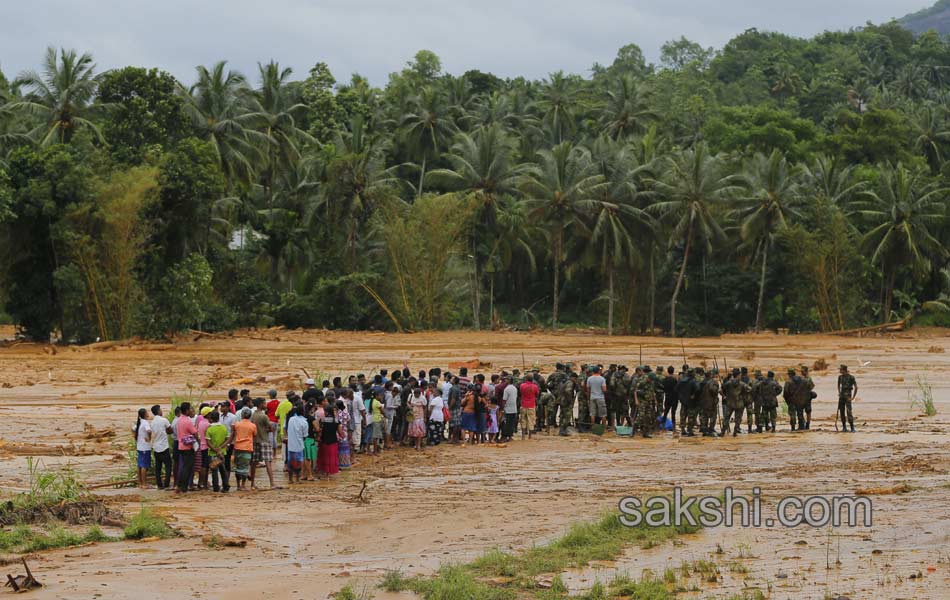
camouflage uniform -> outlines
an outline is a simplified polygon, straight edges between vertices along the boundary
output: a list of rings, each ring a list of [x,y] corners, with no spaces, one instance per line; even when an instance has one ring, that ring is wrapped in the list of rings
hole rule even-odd
[[[573,414],[573,410],[576,394],[579,390],[579,385],[576,373],[572,373],[559,389],[559,408],[560,412],[559,425],[561,435],[567,435],[567,428],[571,425]]]
[[[545,386],[550,395],[545,406],[545,410],[547,417],[547,426],[552,427],[557,425],[558,410],[559,402],[559,391],[568,376],[564,369],[564,365],[558,363],[556,370],[552,373],[548,375]]]
[[[802,391],[803,386],[801,378],[796,375],[794,369],[790,369],[788,373],[788,378],[784,385],[782,395],[788,407],[791,430],[795,431],[799,429],[804,429],[804,409]]]
[[[748,433],[752,433],[753,423],[754,422],[753,413],[752,383],[749,378],[747,369],[743,366],[740,380],[747,386],[741,391],[740,395],[743,400],[743,404],[746,414],[747,429]]]
[[[838,401],[838,410],[842,426],[842,431],[846,431],[845,423],[849,424],[851,433],[855,431],[852,409],[852,397],[857,386],[854,376],[848,372],[846,367],[842,366],[841,371],[837,383],[839,400]]]
[[[580,430],[585,430],[589,429],[591,422],[589,403],[590,397],[589,390],[586,383],[588,377],[592,374],[589,370],[589,365],[582,365],[579,377],[578,386],[578,395],[577,400],[578,414],[576,423],[576,427]]]
[[[756,375],[754,380],[751,385],[751,393],[750,393],[754,415],[754,420],[757,432],[762,433],[762,419],[761,386],[765,380],[760,371],[756,371]]]
[[[774,374],[770,371],[767,378],[761,380],[758,384],[758,392],[761,410],[761,425],[766,431],[770,430],[775,433],[776,426],[778,394],[782,392],[782,387],[774,378]]]
[[[606,424],[616,424],[617,386],[620,372],[616,365],[612,364],[609,368],[603,375],[605,379],[607,387],[605,395],[605,399],[607,411],[606,420]]]
[[[656,426],[655,395],[655,387],[652,378],[645,374],[636,379],[637,404],[638,408],[637,427],[644,437],[650,437]]]
[[[617,401],[616,424],[630,423],[632,426],[631,419],[630,408],[632,403],[634,390],[634,379],[626,369],[622,369],[618,378],[617,391]]]
[[[714,377],[719,374],[717,369],[713,369],[702,383],[702,388],[700,394],[700,429],[704,436],[716,436],[715,429],[716,424],[720,385],[718,380]]]
[[[691,369],[681,375],[680,379],[677,383],[675,390],[680,404],[680,417],[679,421],[682,434],[692,436],[697,423],[698,405],[698,391],[699,385],[695,378],[694,371]]]
[[[725,381],[722,386],[722,390],[726,408],[723,414],[722,429],[722,434],[725,435],[730,426],[730,422],[734,417],[735,421],[733,432],[734,437],[741,429],[742,414],[745,407],[744,395],[750,390],[749,386],[740,379],[738,369],[733,372],[732,376]]]

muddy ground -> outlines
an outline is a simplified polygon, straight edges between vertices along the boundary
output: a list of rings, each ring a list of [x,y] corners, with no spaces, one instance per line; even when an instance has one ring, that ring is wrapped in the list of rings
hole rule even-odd
[[[684,347],[689,362],[774,369],[824,360],[831,368],[814,373],[818,393],[812,431],[794,435],[783,418],[778,434],[721,439],[681,438],[666,434],[650,440],[587,436],[541,436],[500,447],[440,447],[419,453],[404,449],[365,459],[337,479],[281,490],[223,496],[204,493],[177,498],[166,492],[127,489],[96,492],[129,515],[145,501],[167,515],[186,536],[167,541],[107,543],[41,553],[32,559],[33,572],[46,584],[33,598],[301,598],[325,598],[345,585],[370,589],[377,599],[411,597],[371,589],[387,569],[429,574],[442,562],[467,560],[492,547],[518,549],[556,537],[573,521],[593,518],[625,496],[665,495],[681,485],[687,494],[719,495],[728,484],[745,493],[760,486],[768,512],[782,496],[852,494],[861,488],[876,488],[872,527],[712,528],[648,550],[632,548],[619,561],[564,575],[572,589],[581,590],[620,571],[634,576],[702,558],[718,563],[722,575],[717,583],[690,580],[699,590],[681,597],[726,597],[755,587],[771,598],[947,598],[950,583],[950,363],[950,335],[945,331],[913,331],[879,337],[737,335],[681,341],[651,338],[607,337],[593,333],[441,333],[399,334],[267,330],[223,336],[192,336],[170,344],[134,343],[73,348],[7,343],[0,351],[0,487],[8,495],[28,485],[27,456],[39,456],[47,469],[69,464],[92,484],[126,471],[125,450],[136,409],[188,392],[221,399],[229,387],[249,387],[259,396],[269,387],[298,388],[302,366],[312,374],[341,375],[409,364],[413,370],[476,357],[491,364],[490,371],[535,364],[548,371],[555,361],[637,364],[640,352],[649,364],[682,364]],[[836,365],[848,363],[861,386],[855,408],[859,432],[853,435],[834,432]],[[918,377],[932,384],[938,415],[924,418],[908,399]],[[248,548],[211,550],[199,540],[206,533],[252,538]],[[364,481],[368,503],[355,501]],[[903,484],[909,491],[893,494],[887,489]],[[20,571],[12,565],[0,568],[0,574]]]

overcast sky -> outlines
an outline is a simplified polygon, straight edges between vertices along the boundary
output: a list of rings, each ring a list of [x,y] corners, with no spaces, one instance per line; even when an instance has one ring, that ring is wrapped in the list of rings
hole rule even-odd
[[[224,59],[256,81],[256,63],[276,59],[302,77],[315,62],[326,61],[339,81],[358,71],[380,86],[389,72],[401,69],[418,49],[427,48],[439,54],[445,70],[456,75],[474,67],[503,77],[522,75],[539,79],[558,69],[586,75],[592,63],[610,64],[620,46],[633,42],[641,47],[650,61],[657,61],[662,42],[684,35],[705,45],[719,47],[737,33],[752,27],[806,36],[830,29],[846,29],[870,21],[879,23],[933,3],[929,0],[506,0],[34,0],[30,2],[4,2],[0,43],[0,69],[9,76],[38,65],[48,44],[92,52],[100,70],[127,65],[158,67],[168,70],[185,83],[191,83],[195,66]]]

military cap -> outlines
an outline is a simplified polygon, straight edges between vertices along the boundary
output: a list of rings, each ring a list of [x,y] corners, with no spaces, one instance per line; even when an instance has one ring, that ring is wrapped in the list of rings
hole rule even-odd
[[[741,374],[740,373],[740,369],[736,367],[734,367],[731,372],[733,376]]]
[[[761,376],[762,374],[762,373],[761,369],[756,369],[754,373],[755,373],[756,376]]]
[[[610,364],[609,367],[611,369],[617,369],[617,364]]]
[[[652,368],[648,365],[646,365],[643,367],[643,371],[646,373],[650,373],[652,372]]]
[[[841,364],[839,368],[841,370],[847,371],[848,369],[847,365]]]
[[[715,367],[709,372],[713,375],[718,375],[719,373],[719,369],[716,367]]]
[[[787,372],[789,373],[787,374],[795,374],[796,372],[797,371],[793,368],[788,368]]]
[[[746,366],[742,366],[744,367],[741,367],[741,372],[742,374],[746,374],[748,373],[748,369]]]
[[[767,377],[770,378],[774,378],[774,372],[770,370],[769,370],[767,374]]]
[[[564,364],[560,362],[557,362],[556,365],[555,364],[557,370],[560,370],[564,369]]]
[[[624,371],[628,371],[628,367],[625,365],[620,365],[619,368],[619,370]]]

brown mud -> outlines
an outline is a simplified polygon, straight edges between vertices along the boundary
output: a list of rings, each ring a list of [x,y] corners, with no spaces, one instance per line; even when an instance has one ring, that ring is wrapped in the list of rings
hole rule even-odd
[[[650,440],[586,436],[540,436],[506,445],[394,451],[377,458],[358,456],[358,465],[333,481],[287,486],[281,472],[277,481],[287,489],[228,495],[192,494],[182,498],[154,490],[95,490],[110,507],[132,514],[144,501],[169,517],[185,537],[162,541],[109,543],[38,553],[30,565],[45,587],[30,594],[35,598],[141,598],[145,590],[170,598],[324,598],[346,585],[373,588],[388,568],[429,574],[443,562],[468,560],[493,547],[516,550],[559,536],[574,521],[594,518],[626,496],[669,495],[675,485],[691,495],[720,495],[726,485],[744,493],[760,487],[766,514],[783,496],[873,493],[872,527],[711,528],[647,550],[632,548],[616,561],[565,574],[565,582],[578,591],[621,571],[634,576],[701,559],[717,563],[721,574],[715,584],[691,577],[700,590],[681,597],[724,597],[755,587],[771,598],[947,598],[950,572],[950,356],[933,349],[950,347],[947,332],[915,330],[877,337],[738,335],[686,340],[603,336],[593,333],[355,333],[277,329],[216,336],[191,335],[172,344],[110,343],[72,349],[11,342],[0,350],[0,489],[5,495],[28,487],[27,456],[39,456],[46,469],[68,464],[92,485],[125,473],[127,448],[136,409],[188,392],[217,400],[231,387],[249,387],[256,394],[299,387],[304,368],[315,378],[409,365],[412,370],[477,359],[492,366],[484,371],[539,366],[546,372],[557,361],[637,364],[640,353],[649,364],[681,365],[684,347],[690,364],[746,366],[783,372],[790,366],[826,367],[814,373],[817,395],[811,432],[793,434],[780,416],[780,433],[709,439],[660,436]],[[838,363],[847,363],[860,383],[855,409],[858,434],[835,433],[835,385]],[[919,377],[932,384],[938,415],[924,418],[909,400]],[[201,539],[209,535],[250,540],[246,547],[209,548]],[[373,590],[376,599],[409,598]],[[356,499],[365,481],[364,503]]]

